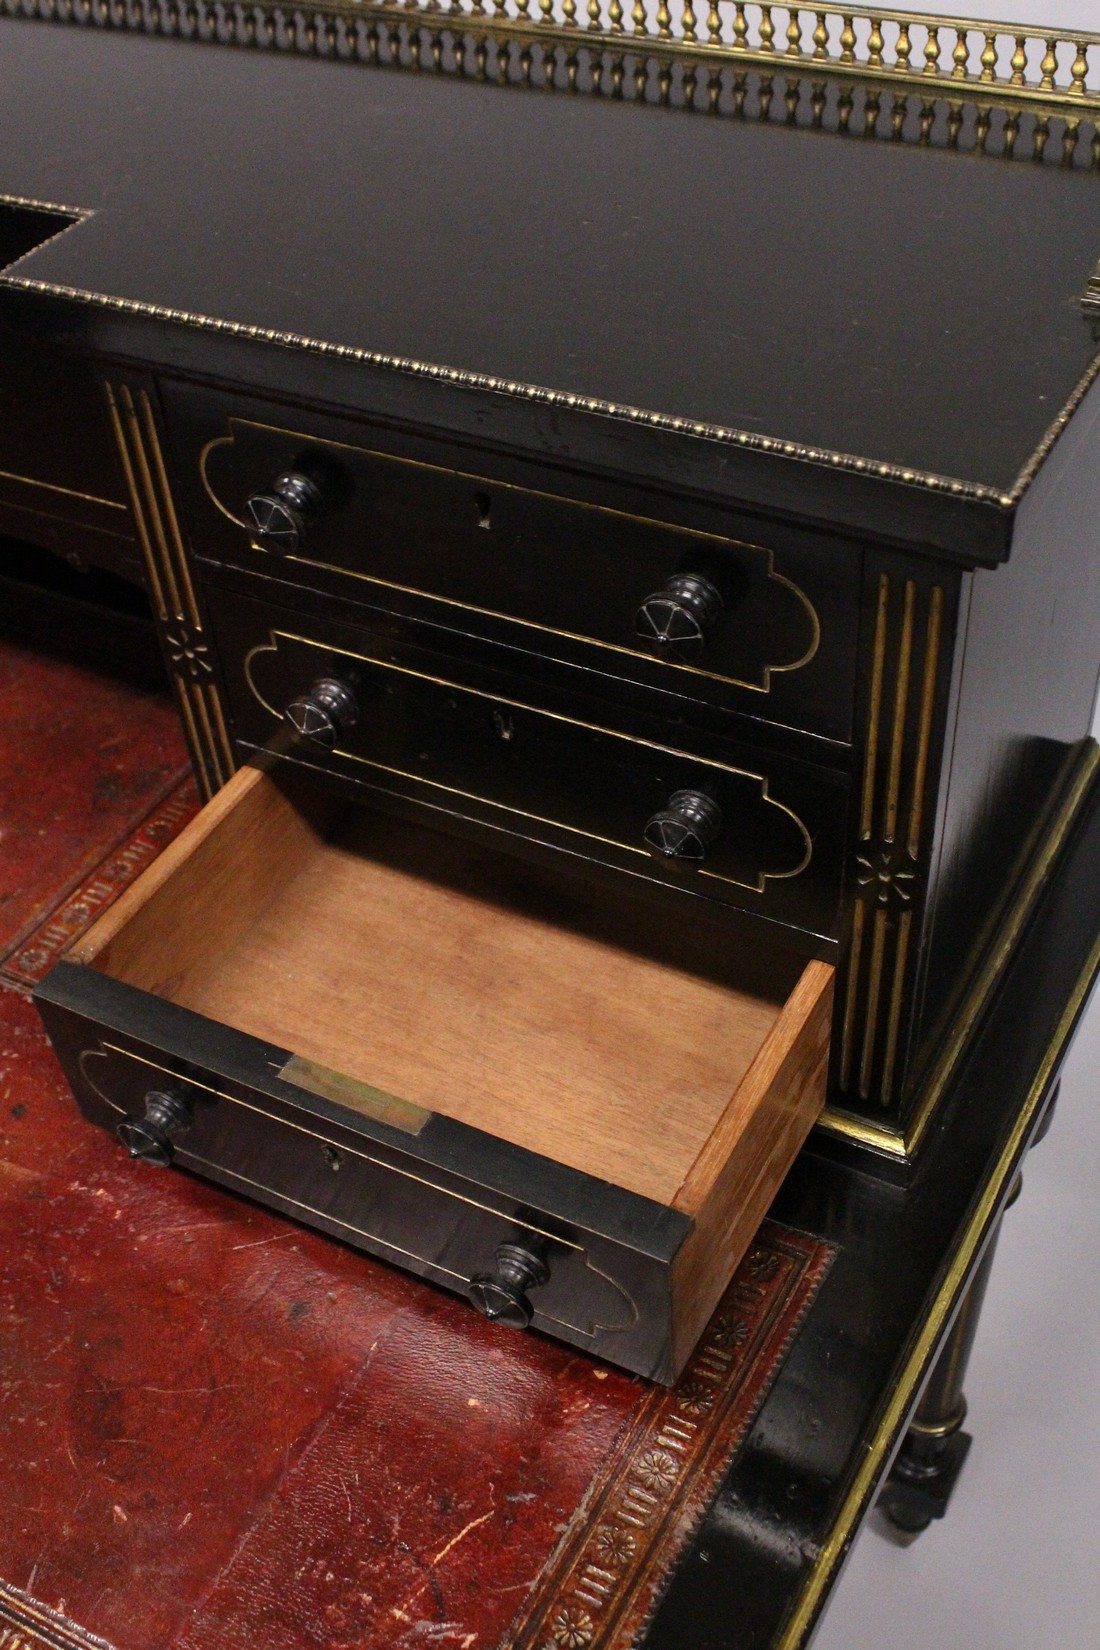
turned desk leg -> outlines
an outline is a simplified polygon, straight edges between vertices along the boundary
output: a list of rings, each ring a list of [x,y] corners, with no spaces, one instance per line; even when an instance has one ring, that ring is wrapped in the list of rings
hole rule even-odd
[[[906,1541],[914,1539],[935,1519],[943,1517],[971,1444],[971,1436],[961,1429],[967,1412],[963,1384],[994,1259],[1000,1231],[999,1223],[967,1290],[953,1326],[942,1347],[897,1458],[880,1495],[879,1505],[898,1537]],[[1055,1085],[1032,1145],[1037,1144],[1049,1130],[1059,1090]],[[1006,1211],[1018,1199],[1022,1188],[1022,1175],[1017,1174],[1005,1205]]]

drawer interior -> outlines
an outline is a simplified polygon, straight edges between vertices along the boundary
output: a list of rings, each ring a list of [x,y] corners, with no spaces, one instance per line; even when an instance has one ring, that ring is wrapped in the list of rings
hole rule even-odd
[[[751,1184],[768,1197],[820,1108],[831,968],[759,945],[743,946],[706,912],[686,920],[555,869],[539,867],[244,769],[71,952],[71,959],[288,1050],[297,1056],[701,1219],[739,1152],[741,1168],[723,1203]]]

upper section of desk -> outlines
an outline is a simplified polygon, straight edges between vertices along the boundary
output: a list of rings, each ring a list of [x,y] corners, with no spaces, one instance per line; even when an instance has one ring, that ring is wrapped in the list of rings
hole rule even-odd
[[[1096,175],[1088,42],[1060,46],[1043,95],[1030,70],[977,58],[963,80],[945,27],[939,66],[915,28],[889,47],[893,70],[844,79],[839,44],[819,45],[812,11],[768,53],[660,39],[660,18],[645,38],[555,27],[520,16],[332,6],[315,15],[158,5],[111,10],[109,28],[9,17],[0,22],[0,189],[8,262],[1,284],[81,304],[81,327],[117,344],[119,316],[190,323],[191,344],[162,345],[162,360],[233,335],[305,346],[308,354],[358,364],[365,412],[382,378],[403,375],[406,414],[447,427],[453,393],[512,405],[510,442],[574,456],[597,420],[705,447],[713,484],[807,516],[874,515],[890,530],[984,561],[1004,555],[1012,514],[1054,433],[1091,380],[1100,359],[1085,295],[1100,254],[1100,184]],[[280,49],[219,49],[187,32]],[[615,466],[650,468],[643,441]],[[35,202],[73,215],[63,234],[56,218],[27,210]],[[1017,111],[993,100],[1015,72]],[[729,35],[746,9],[729,7],[716,24]]]

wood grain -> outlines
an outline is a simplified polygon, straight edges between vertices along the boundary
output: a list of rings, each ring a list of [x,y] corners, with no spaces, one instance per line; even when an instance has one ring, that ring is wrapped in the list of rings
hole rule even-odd
[[[825,1103],[835,969],[821,961],[809,962],[747,1073],[675,1197],[673,1205],[694,1216],[695,1227],[675,1262],[673,1285],[673,1362],[677,1365],[689,1355],[736,1266],[748,1248],[776,1192]]]
[[[211,958],[229,949],[250,930],[288,877],[294,876],[318,841],[310,816],[256,768],[242,768],[68,953],[70,961],[95,964],[98,969],[137,987],[177,1001],[189,974],[205,972]]]
[[[695,971],[683,959],[709,949],[693,932],[654,943],[619,910],[597,920],[565,884],[497,855],[425,831],[395,830],[353,809],[321,835],[271,779],[244,769],[76,949],[74,958],[360,1081],[662,1202],[680,1199],[690,1213],[704,1207],[730,1150],[741,1145],[769,1065],[760,1054],[795,1039],[805,991],[785,1006],[799,963],[763,949]]]
[[[174,994],[177,1001],[402,1098],[666,1203],[674,1196],[779,1012],[779,1003],[723,986],[401,870],[370,861],[351,849],[325,845],[271,902],[236,944],[207,970],[190,972]]]

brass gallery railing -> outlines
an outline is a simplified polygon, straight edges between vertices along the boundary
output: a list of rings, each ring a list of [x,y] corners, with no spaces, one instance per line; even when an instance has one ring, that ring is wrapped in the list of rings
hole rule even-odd
[[[766,120],[780,118],[839,131],[969,147],[998,155],[1100,166],[1100,34],[892,10],[744,3],[740,0],[379,0],[0,0],[0,16],[132,30],[257,49],[271,49],[464,75],[484,80],[599,93]]]

